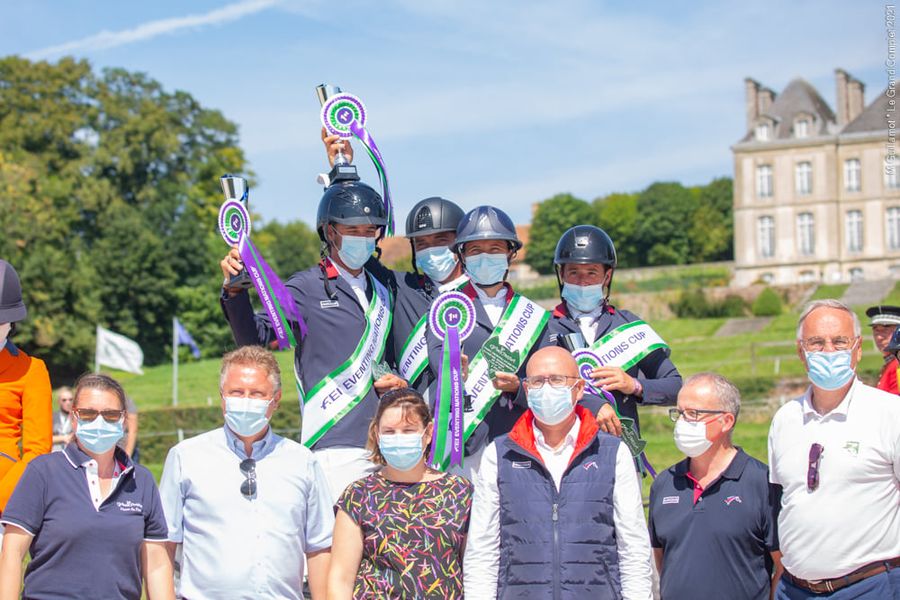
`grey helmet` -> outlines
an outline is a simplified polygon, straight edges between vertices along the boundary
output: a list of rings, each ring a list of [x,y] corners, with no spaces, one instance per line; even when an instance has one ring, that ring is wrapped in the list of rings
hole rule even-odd
[[[24,320],[27,315],[27,310],[23,300],[20,280],[16,271],[7,261],[0,259],[0,323],[12,323]]]
[[[523,245],[517,235],[514,224],[508,215],[501,210],[491,206],[479,206],[466,213],[457,229],[457,238],[453,248],[458,254],[462,252],[462,247],[465,243],[482,240],[500,240],[507,241],[513,251],[519,250]]]
[[[617,259],[614,245],[609,235],[601,228],[591,225],[577,225],[567,230],[558,241],[555,252],[554,263],[557,267],[564,264],[600,264],[612,268],[617,267]]]
[[[431,197],[422,200],[415,205],[409,213],[406,220],[406,237],[411,239],[420,236],[451,231],[455,232],[464,215],[464,211],[457,205],[449,200],[439,197]]]

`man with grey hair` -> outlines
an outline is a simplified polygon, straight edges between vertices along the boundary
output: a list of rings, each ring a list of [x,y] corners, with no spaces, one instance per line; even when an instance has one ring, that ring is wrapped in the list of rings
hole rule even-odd
[[[775,598],[787,600],[827,597],[831,600],[900,598],[900,491],[900,405],[895,396],[866,385],[856,378],[856,369],[862,354],[860,324],[855,312],[836,300],[818,300],[807,305],[800,316],[797,333],[797,352],[806,369],[811,384],[804,395],[784,405],[773,418],[768,439],[771,482],[783,488],[778,527],[784,570]]]
[[[324,598],[334,521],[329,488],[319,464],[308,448],[274,433],[269,422],[281,399],[280,369],[273,355],[259,346],[245,346],[225,355],[221,364],[220,389],[225,426],[182,442],[170,449],[161,479],[160,494],[168,526],[168,550],[174,557],[179,543],[182,547],[180,598],[281,598],[301,600],[305,557],[313,599]]]
[[[675,444],[688,457],[659,474],[651,488],[649,510],[651,543],[660,575],[660,592],[663,599],[727,598],[731,600],[769,600],[771,589],[780,573],[776,530],[777,488],[769,484],[767,466],[732,444],[732,435],[740,409],[740,394],[736,387],[723,376],[713,373],[699,373],[686,380],[678,395],[677,406],[668,411],[675,424]]]

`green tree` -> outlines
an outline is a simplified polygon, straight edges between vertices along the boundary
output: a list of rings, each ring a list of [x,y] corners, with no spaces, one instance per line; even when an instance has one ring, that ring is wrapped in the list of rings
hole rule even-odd
[[[253,238],[263,253],[267,261],[282,279],[286,279],[295,272],[306,269],[316,264],[320,257],[320,242],[317,232],[301,221],[293,221],[283,224],[275,220],[253,232]]]
[[[0,255],[12,262],[21,274],[30,315],[15,339],[30,352],[47,359],[54,373],[76,373],[92,363],[94,328],[98,323],[134,337],[143,347],[148,364],[164,360],[171,337],[171,318],[178,308],[179,288],[209,285],[225,246],[216,237],[214,224],[221,199],[217,179],[224,172],[245,172],[246,164],[238,142],[236,126],[218,112],[204,108],[186,92],[168,92],[148,76],[115,68],[96,75],[86,61],[33,62],[16,57],[0,59],[0,244]]]
[[[696,203],[689,190],[676,182],[657,183],[652,184],[638,195],[637,210],[640,217],[636,229],[636,242],[641,254],[639,262],[643,265],[685,264],[691,260],[688,230],[695,211]]]
[[[690,235],[692,262],[701,262],[727,260],[733,259],[733,183],[730,177],[716,178],[705,186],[697,188],[696,197],[697,205],[691,222]]]
[[[575,225],[582,224],[592,224],[594,220],[594,212],[588,203],[569,194],[559,194],[540,203],[532,220],[525,262],[539,273],[546,274],[553,273],[553,259],[556,245],[559,239],[566,230]]]
[[[639,266],[639,254],[635,239],[635,232],[638,220],[637,205],[638,193],[613,193],[594,200],[595,221],[612,239],[616,249],[618,266],[623,267],[630,267]]]

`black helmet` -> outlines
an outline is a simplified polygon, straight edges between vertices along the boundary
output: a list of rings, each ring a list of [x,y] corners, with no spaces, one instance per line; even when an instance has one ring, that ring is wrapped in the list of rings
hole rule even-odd
[[[501,210],[491,206],[479,206],[465,214],[457,229],[457,239],[453,248],[457,253],[461,253],[463,244],[474,241],[485,240],[503,240],[509,242],[513,251],[522,248],[522,243],[518,238],[513,222],[507,214]]]
[[[376,225],[384,228],[387,222],[385,205],[380,194],[370,186],[359,181],[339,181],[329,186],[325,191],[320,201],[317,214],[317,231],[321,240],[326,242],[325,233],[325,226],[330,223],[336,223],[350,225]]]
[[[591,225],[577,225],[567,230],[561,237],[557,244],[554,257],[554,264],[558,266],[565,264],[601,264],[614,269],[617,265],[616,251],[613,242],[607,233],[598,227]]]
[[[446,199],[438,197],[430,197],[418,202],[409,213],[406,220],[406,238],[412,238],[437,233],[451,231],[455,232],[464,215],[464,211],[456,204]]]
[[[16,271],[7,261],[0,259],[0,323],[12,323],[24,320],[27,315],[27,310],[22,297],[22,290],[19,278]]]

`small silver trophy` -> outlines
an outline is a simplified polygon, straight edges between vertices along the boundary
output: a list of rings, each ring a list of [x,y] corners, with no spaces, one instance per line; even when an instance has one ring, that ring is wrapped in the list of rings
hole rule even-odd
[[[220,183],[222,188],[225,201],[236,201],[242,204],[249,214],[249,187],[245,178],[230,174],[225,174],[220,179]],[[253,285],[250,275],[245,268],[241,272],[230,277],[228,282],[227,287],[231,288],[250,289]]]

